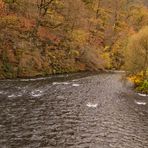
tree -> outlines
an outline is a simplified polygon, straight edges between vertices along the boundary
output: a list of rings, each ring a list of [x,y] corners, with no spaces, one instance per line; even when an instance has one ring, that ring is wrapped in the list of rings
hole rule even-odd
[[[137,73],[142,71],[143,73],[143,78],[145,79],[147,78],[146,71],[147,73],[148,63],[148,26],[146,26],[137,33],[133,35],[130,39],[127,47],[126,62],[126,66],[127,70],[131,72],[132,73]]]

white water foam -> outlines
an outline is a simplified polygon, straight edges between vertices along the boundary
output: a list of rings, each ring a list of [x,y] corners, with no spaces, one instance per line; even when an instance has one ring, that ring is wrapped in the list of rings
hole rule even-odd
[[[54,82],[51,84],[56,85],[67,85],[71,83],[67,82]]]
[[[31,94],[32,97],[39,97],[43,95],[43,91],[39,90],[34,90],[36,91],[32,91]]]
[[[0,91],[0,94],[4,94],[4,91]]]
[[[58,99],[64,99],[66,97],[62,96],[57,96]]]
[[[50,79],[52,77],[44,77],[46,78],[40,77],[42,78],[38,78],[26,79],[20,79],[20,81],[26,81],[26,82],[30,81],[34,81],[43,80]]]
[[[138,93],[138,95],[144,97],[148,96],[148,95],[140,93]]]
[[[76,87],[80,86],[80,84],[72,84],[72,86]]]
[[[9,82],[19,82],[17,81],[26,82],[33,81],[46,80],[53,78],[51,77],[41,77],[37,78],[32,78],[26,79],[28,78],[24,79],[23,78],[21,79],[16,79],[12,80],[14,79],[10,80],[12,79],[0,80],[0,82],[6,81]]]
[[[138,101],[135,100],[135,103],[139,105],[146,105],[148,103],[144,102]]]
[[[20,97],[23,95],[21,94],[12,94],[7,96],[9,97],[7,98],[11,98]]]
[[[88,106],[86,107],[95,108],[99,105],[97,104],[93,104],[89,102],[87,105]]]

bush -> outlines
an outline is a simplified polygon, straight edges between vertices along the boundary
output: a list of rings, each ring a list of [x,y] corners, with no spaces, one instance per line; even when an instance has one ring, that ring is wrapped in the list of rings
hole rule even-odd
[[[148,94],[148,80],[144,80],[136,89],[136,90],[141,92],[146,93]]]

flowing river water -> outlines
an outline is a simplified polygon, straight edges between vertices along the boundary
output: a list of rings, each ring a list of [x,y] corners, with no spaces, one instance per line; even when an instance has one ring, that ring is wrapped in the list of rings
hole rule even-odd
[[[61,75],[45,78],[31,79],[9,80],[0,81],[0,148],[148,148],[148,96],[135,93],[131,88],[129,84],[123,81],[121,73],[105,73],[92,75],[85,73],[80,74]]]

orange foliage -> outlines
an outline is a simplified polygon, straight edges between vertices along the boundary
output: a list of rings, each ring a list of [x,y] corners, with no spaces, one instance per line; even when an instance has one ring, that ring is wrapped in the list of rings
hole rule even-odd
[[[3,15],[5,9],[5,5],[3,1],[1,0],[0,1],[0,15]]]
[[[47,28],[43,27],[39,27],[38,32],[39,33],[37,33],[40,38],[40,39],[45,40],[47,39],[55,42],[56,43],[60,42],[59,41],[59,38],[55,35],[51,33],[50,32]]]
[[[25,30],[23,31],[27,31],[33,28],[34,26],[35,28],[35,23],[36,23],[34,19],[28,19],[24,17],[23,17],[19,18],[19,19],[21,23],[21,27]]]

